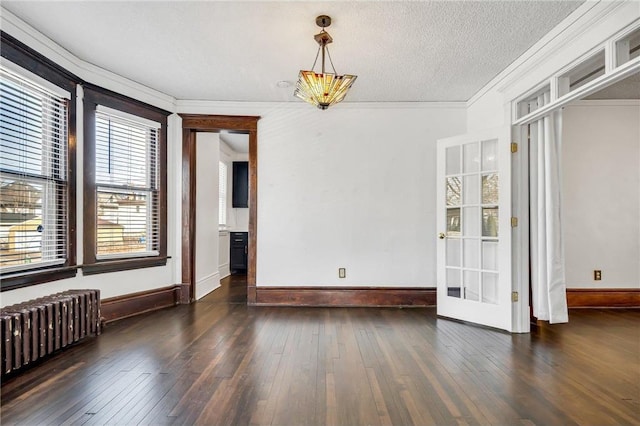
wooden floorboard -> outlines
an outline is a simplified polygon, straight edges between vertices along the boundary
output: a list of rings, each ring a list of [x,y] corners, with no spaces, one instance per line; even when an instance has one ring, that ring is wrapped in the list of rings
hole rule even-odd
[[[326,308],[246,307],[246,284],[241,276],[224,279],[222,287],[195,304],[184,305],[115,322],[106,326],[101,335],[76,345],[2,383],[1,424],[110,424],[333,425],[474,425],[640,425],[640,310],[614,310],[592,309],[571,310],[569,324],[543,325],[531,334],[514,335],[437,318],[435,308]]]

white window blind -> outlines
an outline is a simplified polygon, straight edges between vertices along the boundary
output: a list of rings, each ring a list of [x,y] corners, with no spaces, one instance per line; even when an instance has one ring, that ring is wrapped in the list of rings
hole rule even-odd
[[[223,162],[219,162],[219,225],[223,225],[223,226],[227,224],[227,165]]]
[[[96,115],[96,150],[95,154],[97,215],[96,230],[96,257],[100,259],[159,255],[160,240],[158,142],[160,126],[143,119],[139,120],[125,118],[122,114],[109,114],[98,108]]]
[[[4,67],[0,67],[0,270],[5,273],[64,263],[67,257],[68,226],[67,209],[68,200],[67,195],[68,101],[60,93],[41,86]]]

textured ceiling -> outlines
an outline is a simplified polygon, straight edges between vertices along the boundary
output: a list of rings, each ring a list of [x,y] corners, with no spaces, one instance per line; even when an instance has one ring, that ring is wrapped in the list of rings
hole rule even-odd
[[[347,2],[255,1],[251,2],[193,1],[56,1],[52,2],[2,0],[2,6],[83,60],[180,99],[247,101],[293,101],[293,87],[281,88],[275,84],[279,81],[295,82],[298,70],[311,68],[317,47],[312,35],[319,31],[315,24],[315,16],[328,13],[333,19],[333,24],[328,30],[335,40],[330,49],[337,72],[355,74],[359,76],[347,100],[369,102],[400,101],[465,101],[580,5],[583,1],[357,1]]]

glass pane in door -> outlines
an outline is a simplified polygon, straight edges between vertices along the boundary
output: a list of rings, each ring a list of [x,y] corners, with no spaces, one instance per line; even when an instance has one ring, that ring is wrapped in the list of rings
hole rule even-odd
[[[446,242],[446,246],[447,266],[459,267],[463,265],[461,265],[461,240],[456,238],[448,238]]]
[[[482,171],[496,171],[498,166],[497,157],[497,150],[498,142],[499,141],[495,140],[482,141]]]
[[[470,143],[463,146],[463,173],[469,173],[478,172],[480,169],[480,148],[479,143]]]
[[[498,204],[498,174],[494,173],[482,175],[482,204]]]
[[[476,237],[480,236],[480,209],[477,207],[463,207],[462,222],[463,236],[468,237]]]
[[[464,288],[464,298],[468,300],[478,301],[480,297],[479,292],[479,271],[470,271],[466,270],[463,272]]]
[[[461,201],[462,187],[462,183],[460,177],[449,177],[446,181],[446,188],[447,206],[459,206]]]
[[[462,270],[458,269],[446,268],[447,292],[448,296],[460,298],[461,296],[461,271]]]
[[[482,208],[482,236],[487,237],[498,237],[498,207],[492,207],[490,208]]]
[[[462,200],[465,205],[475,205],[480,203],[479,195],[479,191],[477,189],[479,185],[479,174],[472,174],[470,175],[465,175],[463,178],[463,187],[466,189],[463,193],[463,200]]]
[[[479,269],[480,263],[479,240],[475,239],[465,239],[463,244],[464,248],[464,252],[463,257],[464,258],[463,265],[466,268]]]
[[[460,208],[447,208],[447,235],[452,236],[459,235],[461,230],[460,223]]]
[[[497,140],[478,141],[446,148],[446,207],[447,221],[446,262],[447,295],[458,298],[481,303],[497,304],[498,286],[498,261],[499,177],[497,171]]]
[[[456,174],[460,173],[461,169],[460,160],[460,146],[454,146],[446,148],[446,163],[445,174],[448,175]]]
[[[498,241],[482,241],[482,269],[490,271],[498,271]]]
[[[498,274],[489,272],[483,272],[482,277],[482,303],[498,304]]]

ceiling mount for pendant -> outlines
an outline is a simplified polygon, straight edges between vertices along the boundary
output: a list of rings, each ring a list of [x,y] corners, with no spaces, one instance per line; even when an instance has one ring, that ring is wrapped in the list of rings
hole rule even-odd
[[[316,24],[323,29],[330,26],[331,24],[331,17],[330,17],[326,15],[321,15],[316,18]]]
[[[319,45],[315,60],[311,70],[300,70],[299,76],[294,95],[301,99],[316,106],[320,109],[324,110],[333,105],[342,101],[358,76],[352,75],[338,75],[331,59],[327,45],[333,42],[332,37],[326,32],[325,28],[331,25],[331,17],[325,15],[321,15],[316,18],[316,24],[323,30],[313,37]],[[317,74],[314,70],[318,57],[322,52],[321,63],[321,72]],[[328,73],[325,70],[325,58],[327,55],[334,73]]]

